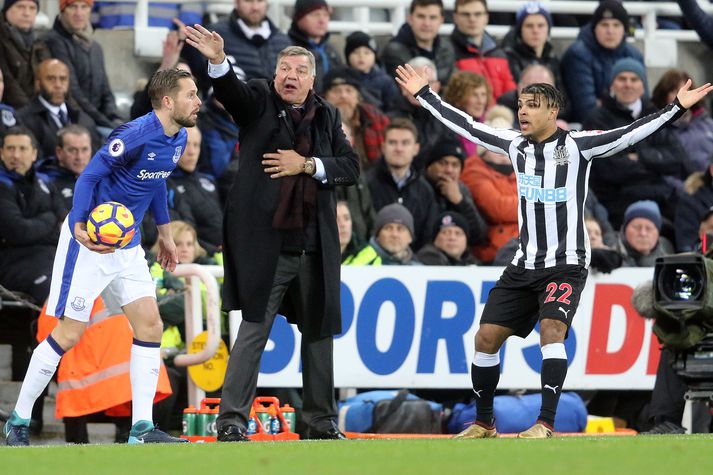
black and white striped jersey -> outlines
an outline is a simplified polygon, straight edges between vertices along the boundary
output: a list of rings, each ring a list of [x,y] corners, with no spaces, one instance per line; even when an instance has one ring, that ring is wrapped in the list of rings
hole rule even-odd
[[[429,88],[425,87],[416,95],[421,105],[453,131],[493,152],[509,155],[516,174],[520,202],[518,211],[519,231],[519,247],[511,264],[530,269],[546,268],[568,264],[589,266],[591,254],[589,240],[584,223],[584,205],[587,194],[591,159],[610,156],[622,151],[647,137],[662,127],[674,121],[686,111],[677,101],[659,111],[639,119],[627,126],[607,131],[570,132],[559,129],[549,138],[539,143],[532,142],[516,130],[496,129],[475,121],[468,115],[445,102]]]

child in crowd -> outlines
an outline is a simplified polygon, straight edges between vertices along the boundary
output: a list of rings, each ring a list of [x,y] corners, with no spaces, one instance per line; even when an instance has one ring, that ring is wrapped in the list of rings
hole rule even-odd
[[[351,34],[346,38],[345,55],[348,65],[358,71],[358,75],[362,90],[367,92],[367,98],[376,101],[375,105],[382,110],[386,110],[394,98],[398,96],[398,90],[394,78],[390,77],[376,62],[377,46],[375,40],[365,33],[357,31]]]

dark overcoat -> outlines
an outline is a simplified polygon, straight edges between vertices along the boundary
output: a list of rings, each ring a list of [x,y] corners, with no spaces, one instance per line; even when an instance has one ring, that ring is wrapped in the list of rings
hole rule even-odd
[[[239,170],[226,200],[224,228],[225,275],[223,289],[223,309],[227,311],[241,309],[243,320],[260,323],[264,317],[282,244],[283,234],[272,227],[273,217],[279,202],[281,179],[271,179],[261,163],[264,153],[294,149],[294,130],[284,103],[274,90],[273,83],[263,79],[254,79],[246,83],[239,80],[231,69],[226,75],[212,80],[216,98],[223,104],[240,129]],[[340,250],[336,220],[336,204],[334,185],[354,185],[359,174],[359,163],[341,128],[341,120],[337,110],[317,96],[318,108],[312,124],[312,156],[320,158],[326,172],[326,183],[318,184],[316,216],[317,214],[322,274],[316,277],[317,290],[314,298],[301,302],[289,288],[279,311],[292,323],[296,323],[301,331],[327,336],[341,333],[340,290]]]

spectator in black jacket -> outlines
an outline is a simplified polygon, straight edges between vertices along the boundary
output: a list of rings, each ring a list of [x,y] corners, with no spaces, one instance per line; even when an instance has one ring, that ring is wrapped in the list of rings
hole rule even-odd
[[[710,164],[704,172],[695,173],[688,177],[684,187],[685,191],[679,201],[676,211],[674,222],[676,251],[681,252],[690,252],[694,250],[698,240],[699,224],[705,219],[713,205],[713,154]]]
[[[416,256],[423,265],[457,266],[476,265],[478,262],[470,252],[468,246],[469,237],[468,224],[465,218],[457,212],[448,211],[441,214],[438,218],[433,237],[433,241],[420,249]]]
[[[466,230],[469,237],[469,247],[484,241],[487,237],[488,226],[475,205],[470,191],[460,179],[464,162],[466,158],[461,144],[457,139],[446,137],[435,144],[426,162],[425,177],[433,189],[436,201],[440,212],[452,211],[464,218],[468,226]]]
[[[212,176],[197,172],[196,169],[200,154],[202,136],[198,127],[186,128],[188,136],[185,150],[178,163],[177,167],[167,181],[169,197],[183,202],[187,205],[175,210],[180,213],[191,213],[187,215],[181,215],[180,219],[194,223],[200,245],[211,255],[216,252],[222,243],[222,231],[223,213],[215,180]]]
[[[683,189],[682,173],[685,151],[671,128],[664,128],[626,151],[592,164],[590,186],[609,213],[609,220],[616,229],[622,224],[625,209],[633,202],[646,199],[653,200],[658,204],[665,218],[673,220],[676,202]],[[639,118],[657,110],[644,95],[646,72],[643,64],[631,58],[624,58],[614,63],[610,84],[610,93],[602,97],[602,105],[594,110],[583,124],[584,129],[607,130],[628,125]]]
[[[244,80],[260,78],[267,79],[272,79],[275,71],[278,53],[291,44],[290,40],[267,16],[268,0],[235,0],[235,8],[227,18],[208,26],[209,30],[217,32],[224,40],[225,52],[238,78]],[[182,55],[186,60],[198,81],[201,89],[205,96],[211,86],[207,71],[207,63],[201,54],[194,48],[188,45],[182,50]]]
[[[377,212],[387,205],[394,203],[400,203],[409,210],[413,217],[415,234],[413,249],[418,249],[430,240],[432,230],[438,214],[438,209],[432,187],[413,165],[413,160],[417,153],[419,148],[417,131],[413,123],[405,119],[395,119],[385,128],[385,140],[382,147],[383,156],[374,168],[367,173],[367,179],[373,200],[374,208]]]
[[[0,169],[0,284],[11,290],[22,292],[29,295],[41,306],[49,294],[53,261],[61,223],[67,212],[53,187],[46,180],[34,171],[33,167],[38,155],[37,145],[31,131],[22,127],[14,127],[4,133],[0,150],[0,158],[2,162]]]
[[[449,41],[439,36],[439,29],[444,20],[444,8],[442,0],[412,0],[407,22],[402,25],[397,33],[384,48],[381,56],[381,60],[387,73],[394,78],[396,68],[419,56],[426,57],[435,63],[436,67],[437,78],[443,85],[447,82],[454,68],[455,54],[452,46]]]
[[[330,33],[328,32],[331,10],[325,0],[297,0],[295,4],[292,24],[287,34],[294,45],[303,47],[313,53],[316,63],[316,74],[314,88],[317,93],[322,93],[322,80],[330,69],[343,64],[338,52],[329,41]]]
[[[552,25],[552,19],[548,10],[539,2],[529,2],[521,7],[516,16],[516,23],[503,40],[502,47],[508,58],[509,68],[515,82],[519,82],[522,71],[530,64],[541,64],[549,68],[555,75],[555,85],[562,91],[563,85],[560,70],[559,59],[553,49],[553,45],[549,40],[549,36]]]
[[[4,80],[1,68],[0,70],[0,134],[6,130],[18,124],[15,111],[13,107],[9,105],[4,103],[3,99],[4,87]]]
[[[38,92],[28,105],[18,111],[18,117],[32,132],[37,139],[42,157],[49,157],[54,154],[57,143],[57,131],[61,128],[71,124],[82,125],[92,133],[93,150],[98,148],[99,138],[95,129],[96,125],[92,119],[72,101],[68,99],[69,83],[69,69],[64,63],[56,59],[48,59],[39,64],[37,71],[37,84]]]
[[[93,31],[90,21],[90,16],[93,0],[60,0],[60,13],[56,18],[52,29],[45,35],[44,40],[52,57],[59,59],[70,69],[70,87],[71,95],[81,109],[93,119],[97,126],[107,129],[113,129],[122,123],[117,112],[114,95],[111,90],[105,67],[103,50],[100,44],[93,39]],[[111,130],[105,130],[106,136]]]
[[[59,130],[57,134],[57,146],[55,150],[55,156],[42,160],[37,167],[37,172],[46,177],[63,199],[65,208],[69,211],[72,207],[74,188],[77,179],[89,162],[92,156],[90,132],[84,127],[77,125],[70,125]]]

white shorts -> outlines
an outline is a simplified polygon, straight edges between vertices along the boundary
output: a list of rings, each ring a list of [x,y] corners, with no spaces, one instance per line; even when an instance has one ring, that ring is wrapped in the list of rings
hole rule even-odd
[[[58,317],[65,316],[83,322],[88,322],[95,299],[103,292],[111,301],[123,306],[143,297],[156,297],[155,285],[150,274],[144,251],[140,245],[127,249],[117,249],[114,253],[100,254],[89,250],[73,238],[69,228],[68,220],[64,221],[62,227],[54,262],[51,286],[46,313]]]

